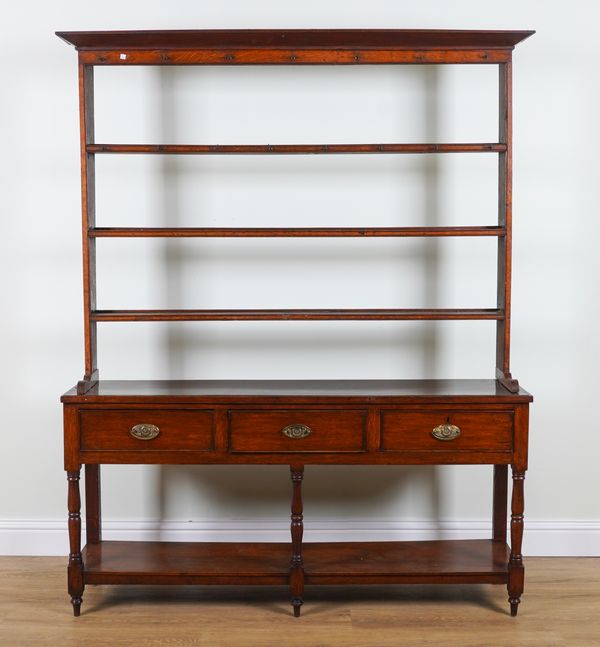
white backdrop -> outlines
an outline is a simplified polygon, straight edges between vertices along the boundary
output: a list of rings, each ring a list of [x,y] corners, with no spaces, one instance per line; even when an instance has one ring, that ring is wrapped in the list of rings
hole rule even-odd
[[[0,156],[2,353],[2,465],[0,471],[0,553],[63,553],[66,548],[60,395],[82,375],[77,84],[76,53],[53,35],[54,30],[184,28],[443,28],[536,29],[538,33],[515,50],[513,373],[536,397],[531,416],[531,460],[526,486],[526,551],[530,554],[600,554],[599,418],[596,409],[599,298],[598,221],[598,74],[594,66],[600,14],[595,2],[571,2],[508,0],[500,8],[473,1],[371,2],[171,2],[106,0],[101,6],[77,2],[22,2],[6,11],[0,64],[4,91],[0,111],[4,155]],[[429,67],[106,69],[97,70],[97,142],[267,143],[417,141],[496,141],[497,72],[494,66]],[[495,217],[496,156],[353,156],[255,158],[98,157],[98,217],[100,225],[198,226],[492,224]],[[99,307],[494,307],[495,239],[439,240],[279,240],[99,241]],[[100,327],[100,366],[102,378],[333,378],[492,377],[494,327],[490,322],[232,323],[105,324]],[[287,534],[289,486],[286,467],[118,467],[104,468],[104,515],[110,536],[233,537],[243,534],[274,540]],[[308,467],[305,481],[307,538],[397,537],[487,533],[491,494],[491,468]]]

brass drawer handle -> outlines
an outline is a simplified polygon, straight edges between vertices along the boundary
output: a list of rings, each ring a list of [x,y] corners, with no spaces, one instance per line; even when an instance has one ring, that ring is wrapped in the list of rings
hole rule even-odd
[[[133,427],[130,430],[130,435],[139,440],[151,440],[156,438],[160,433],[160,429],[156,425],[144,423],[133,425]]]
[[[445,423],[435,427],[432,431],[432,436],[438,440],[445,441],[450,441],[455,439],[459,437],[461,433],[461,429],[457,426],[449,423]]]
[[[311,434],[312,432],[311,428],[303,424],[296,423],[288,425],[282,429],[282,434],[291,439],[300,439],[305,438]]]

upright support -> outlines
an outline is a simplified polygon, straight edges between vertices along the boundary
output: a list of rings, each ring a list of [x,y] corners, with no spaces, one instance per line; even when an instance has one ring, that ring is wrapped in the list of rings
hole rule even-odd
[[[80,610],[84,588],[83,577],[83,565],[81,551],[81,516],[80,511],[81,507],[79,481],[80,479],[80,470],[67,472],[68,486],[68,528],[70,549],[68,567],[68,591],[71,597],[71,602],[73,606],[73,612],[76,617],[80,615]]]
[[[95,227],[95,154],[86,152],[86,145],[95,143],[94,132],[94,87],[93,66],[79,63],[80,146],[81,170],[82,220],[83,285],[85,366],[84,379],[77,384],[78,394],[84,394],[96,384],[99,378],[97,360],[97,323],[92,320],[91,314],[96,308],[96,239],[89,236],[89,229]]]
[[[519,388],[517,380],[513,379],[510,372],[510,334],[511,300],[512,244],[512,64],[510,61],[499,65],[499,142],[506,145],[506,151],[499,153],[498,182],[498,224],[505,229],[505,235],[498,238],[497,270],[497,308],[503,310],[504,318],[497,321],[496,336],[496,377],[501,384],[511,392],[518,392]]]
[[[85,464],[85,490],[86,512],[86,542],[89,544],[99,543],[101,540],[101,517],[100,466],[95,464]]]
[[[507,520],[508,474],[508,465],[494,465],[493,490],[493,506],[492,529],[492,537],[494,541],[506,542],[507,538]]]
[[[524,568],[522,550],[522,543],[524,524],[524,487],[525,471],[518,471],[513,466],[513,472],[512,476],[513,482],[511,520],[511,551],[508,569],[508,587],[509,601],[511,609],[511,616],[516,616],[521,597],[524,587]]]
[[[300,609],[303,603],[304,581],[304,572],[302,552],[303,522],[303,507],[301,487],[304,474],[304,466],[291,465],[290,468],[293,490],[291,508],[291,527],[292,553],[290,569],[290,581],[291,603],[293,607],[294,617],[300,617]]]

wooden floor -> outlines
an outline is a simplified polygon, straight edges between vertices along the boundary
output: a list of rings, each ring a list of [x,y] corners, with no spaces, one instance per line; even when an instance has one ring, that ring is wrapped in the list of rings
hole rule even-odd
[[[292,618],[285,587],[195,587],[87,586],[80,619],[73,618],[66,591],[65,559],[57,558],[0,557],[0,646],[5,647],[52,645],[63,647],[128,646],[166,645],[173,647],[192,645],[210,646],[311,647],[323,646],[370,647],[434,645],[502,647],[600,646],[600,558],[532,558],[527,560],[526,590],[517,619],[509,616],[504,586],[472,585],[307,588],[302,618]]]

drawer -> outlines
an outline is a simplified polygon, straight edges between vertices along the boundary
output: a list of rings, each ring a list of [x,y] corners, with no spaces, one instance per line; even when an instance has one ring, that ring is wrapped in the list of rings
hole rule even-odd
[[[230,451],[234,452],[257,453],[332,452],[361,452],[365,450],[365,430],[366,412],[361,410],[233,410],[229,412],[229,431]]]
[[[213,416],[211,411],[201,410],[180,410],[148,409],[122,410],[84,410],[80,412],[81,450],[142,450],[146,451],[169,450],[183,450],[206,451],[213,449]],[[137,426],[138,438],[131,434],[131,430]]]
[[[446,450],[511,451],[513,442],[513,411],[446,411],[442,410],[418,411],[405,410],[401,411],[389,410],[381,412],[381,451],[392,451]],[[432,433],[434,429],[445,424],[453,425],[458,428],[458,436],[456,429],[449,429],[449,439],[438,439]],[[437,433],[443,435],[445,430],[441,429]]]

